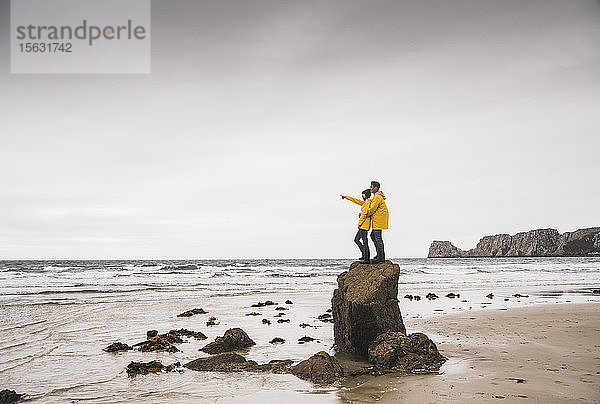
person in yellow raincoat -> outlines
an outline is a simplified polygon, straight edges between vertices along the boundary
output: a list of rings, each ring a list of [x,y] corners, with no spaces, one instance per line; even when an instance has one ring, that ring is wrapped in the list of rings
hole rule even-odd
[[[381,263],[385,261],[385,256],[384,245],[382,237],[382,230],[388,229],[389,221],[389,212],[385,200],[385,195],[380,190],[380,183],[372,180],[370,190],[373,195],[373,198],[371,202],[366,215],[371,218],[372,225],[371,238],[374,242],[377,253],[371,262],[372,263]]]
[[[368,243],[368,232],[371,226],[371,218],[367,214],[372,200],[370,199],[371,193],[370,189],[367,189],[362,192],[362,200],[349,196],[341,195],[342,199],[346,199],[361,206],[361,213],[359,214],[358,229],[354,240],[362,254],[359,260],[363,263],[370,263],[370,253]]]

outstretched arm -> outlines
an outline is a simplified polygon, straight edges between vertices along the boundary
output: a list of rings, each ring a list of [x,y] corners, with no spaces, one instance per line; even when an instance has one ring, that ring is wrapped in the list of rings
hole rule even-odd
[[[359,199],[348,196],[343,196],[342,194],[342,199],[346,199],[358,205],[362,206],[364,203],[364,201]]]

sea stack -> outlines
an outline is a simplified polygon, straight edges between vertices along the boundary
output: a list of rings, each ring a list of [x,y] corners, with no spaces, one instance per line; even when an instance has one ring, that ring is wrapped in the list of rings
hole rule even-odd
[[[388,332],[397,332],[406,333],[398,303],[398,292],[399,266],[389,261],[379,264],[362,264],[354,261],[349,270],[338,275],[338,288],[334,291],[332,299],[332,311],[334,323],[334,338],[337,351],[357,354],[367,358],[370,344],[381,334]]]

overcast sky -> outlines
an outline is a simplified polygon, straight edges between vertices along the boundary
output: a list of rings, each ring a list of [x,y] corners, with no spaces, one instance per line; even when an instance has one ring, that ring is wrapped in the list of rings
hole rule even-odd
[[[0,74],[0,258],[194,258],[227,257],[357,257],[359,253],[353,241],[359,207],[339,198],[340,193],[358,196],[373,178],[381,181],[391,215],[390,228],[384,235],[388,257],[424,257],[432,239],[450,240],[460,248],[472,248],[482,235],[553,227],[562,232],[600,224],[600,2],[579,0],[375,1],[154,1],[152,5],[152,75],[10,75],[9,55],[9,0],[0,0],[1,69]]]

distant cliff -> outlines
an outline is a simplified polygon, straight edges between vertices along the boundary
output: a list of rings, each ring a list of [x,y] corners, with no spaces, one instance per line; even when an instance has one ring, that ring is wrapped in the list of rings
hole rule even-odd
[[[486,257],[551,256],[584,256],[600,254],[600,227],[593,227],[560,234],[556,229],[540,229],[517,233],[516,235],[500,234],[482,237],[476,247],[467,251],[458,248],[448,241],[433,241],[429,249],[428,258]]]

